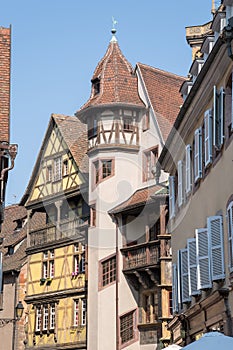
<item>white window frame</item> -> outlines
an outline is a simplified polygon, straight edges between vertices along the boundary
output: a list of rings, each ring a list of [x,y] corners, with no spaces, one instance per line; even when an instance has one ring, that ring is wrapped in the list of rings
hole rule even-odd
[[[43,330],[48,330],[49,322],[49,306],[50,305],[46,304],[44,305],[43,306]]]
[[[175,178],[174,176],[170,176],[169,179],[169,216],[171,220],[175,215]]]
[[[54,182],[59,181],[62,179],[62,158],[60,157],[58,157],[54,159]]]
[[[177,164],[178,180],[178,205],[179,207],[182,206],[183,202],[184,202],[183,185],[183,164],[182,160],[179,160]]]
[[[42,321],[42,307],[41,305],[37,305],[36,308],[36,316],[35,331],[37,332],[41,331]]]
[[[224,250],[223,227],[223,223],[222,216],[212,216],[207,218],[207,226],[209,238],[210,246],[211,269],[211,273],[212,279],[213,281],[220,280],[225,278],[225,265]]]
[[[49,324],[50,330],[51,330],[55,329],[56,317],[56,307],[55,302],[54,304],[50,304],[50,311]]]
[[[81,298],[81,326],[85,326],[86,325],[87,315],[87,300],[83,298],[82,300]]]
[[[73,324],[75,327],[79,326],[80,316],[79,314],[80,310],[80,300],[78,299],[79,300],[74,300],[74,313]]]
[[[185,166],[185,184],[185,188],[187,196],[191,191],[192,189],[192,177],[191,160],[191,146],[189,143],[187,146],[186,144],[186,149]]]
[[[211,275],[210,256],[210,250],[209,237],[207,228],[199,228],[201,229],[196,229],[195,233],[196,235],[196,242],[197,264],[197,289],[207,289],[212,287]],[[205,272],[207,269],[208,276],[205,276]],[[205,282],[203,281],[206,280]]]
[[[212,163],[212,111],[211,109],[207,109],[209,110],[205,111],[204,118],[204,141],[205,167]]]
[[[230,272],[232,272],[233,270],[233,202],[232,202],[228,205],[227,210],[227,215],[228,233],[228,243],[229,241],[228,248],[228,255],[229,257],[228,264]]]

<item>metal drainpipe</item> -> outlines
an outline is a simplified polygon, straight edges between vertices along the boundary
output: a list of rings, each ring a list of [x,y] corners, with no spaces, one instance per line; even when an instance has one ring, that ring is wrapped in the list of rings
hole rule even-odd
[[[115,219],[116,229],[116,250],[115,248],[116,254],[116,305],[115,303],[116,311],[115,309],[116,317],[116,350],[119,350],[119,285],[118,287],[119,279],[119,256],[118,237],[118,229],[119,227],[118,220],[115,216],[114,221]]]
[[[18,350],[16,349],[15,348],[15,344],[16,344],[15,340],[16,334],[16,312],[17,296],[18,280],[18,275],[17,277],[16,272],[12,271],[12,272],[15,276],[15,287],[14,304],[14,312],[13,317],[14,319],[13,323],[13,327],[12,344],[12,350]]]

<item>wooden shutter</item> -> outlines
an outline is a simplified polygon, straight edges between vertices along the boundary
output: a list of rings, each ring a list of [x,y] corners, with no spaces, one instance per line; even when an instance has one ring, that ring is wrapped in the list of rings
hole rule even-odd
[[[202,131],[201,127],[195,130],[194,139],[194,177],[195,181],[199,180],[202,176]]]
[[[170,176],[169,179],[169,214],[170,218],[173,218],[175,215],[175,178],[174,176]]]
[[[212,281],[222,279],[225,277],[224,251],[223,240],[223,227],[222,216],[213,216],[207,218],[207,227],[209,236],[210,248],[211,265],[211,269]]]
[[[196,244],[196,240],[194,237],[193,239],[189,239],[187,240],[188,258],[188,265],[189,285],[189,295],[196,295],[200,293],[197,288],[197,263]]]
[[[202,289],[211,288],[212,285],[211,280],[210,260],[209,253],[209,243],[208,230],[206,229],[196,229],[196,233],[197,265],[197,287],[198,289]]]
[[[183,203],[183,164],[181,160],[179,160],[177,165],[178,167],[178,204],[180,207]]]
[[[186,181],[185,182],[185,186],[186,194],[190,193],[192,185],[192,181],[191,176],[192,176],[191,167],[191,146],[189,145],[187,145],[186,148],[185,166],[185,177]]]
[[[180,252],[180,258],[181,276],[181,298],[183,303],[188,302],[190,301],[189,290],[189,285],[188,266],[188,250],[186,249],[181,249]]]
[[[172,304],[173,314],[177,312],[178,312],[178,281],[177,270],[177,266],[176,264],[172,264]]]
[[[228,243],[229,255],[229,268],[232,273],[233,269],[233,202],[231,202],[227,209],[228,228],[228,237],[229,245]]]
[[[212,161],[212,113],[211,109],[210,109],[206,111],[204,117],[204,146],[205,162],[205,166],[208,166]]]

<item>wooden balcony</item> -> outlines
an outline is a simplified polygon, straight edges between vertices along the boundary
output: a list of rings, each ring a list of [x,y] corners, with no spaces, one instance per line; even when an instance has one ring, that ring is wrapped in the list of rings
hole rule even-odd
[[[79,237],[79,240],[85,242],[87,238],[88,216],[84,218],[78,218],[71,220],[64,220],[59,223],[53,224],[48,224],[39,229],[29,232],[29,248],[31,248],[39,246],[44,245],[58,241],[62,241],[70,238]]]
[[[133,246],[125,247],[121,249],[123,257],[123,271],[126,276],[132,283],[137,290],[141,283],[145,288],[149,287],[153,283],[159,283],[160,254],[160,244],[158,240],[153,242],[149,242]]]

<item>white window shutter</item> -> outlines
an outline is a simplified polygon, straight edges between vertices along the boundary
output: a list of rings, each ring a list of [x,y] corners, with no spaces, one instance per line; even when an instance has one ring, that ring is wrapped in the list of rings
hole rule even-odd
[[[185,186],[186,194],[190,193],[192,186],[192,180],[191,175],[192,177],[191,164],[191,146],[189,145],[187,145],[186,148],[185,166]]]
[[[183,195],[183,164],[181,160],[179,160],[177,165],[178,169],[178,206],[181,206],[183,203],[184,196]]]
[[[227,213],[228,229],[228,237],[229,245],[228,243],[229,255],[229,268],[232,273],[233,269],[233,202],[231,202],[227,209]]]
[[[223,88],[224,87],[221,87],[220,92],[220,97],[219,95],[220,103],[220,112],[219,110],[220,116],[220,144],[223,145],[224,141],[224,127],[225,107],[224,109],[225,101],[225,92]]]
[[[218,150],[220,149],[223,144],[224,140],[224,99],[225,93],[223,88],[220,89],[220,92],[218,92],[216,86],[214,86],[213,103],[213,146]]]
[[[180,304],[181,306],[181,260],[180,256],[181,256],[180,250],[178,250],[177,253],[177,292],[178,306],[178,308]]]
[[[195,182],[201,178],[202,176],[202,132],[201,127],[195,130],[194,139],[194,178]]]
[[[217,132],[216,128],[218,117],[218,106],[217,89],[215,85],[213,88],[213,145],[214,147],[218,146],[216,144]]]
[[[196,244],[196,240],[194,237],[193,239],[189,239],[187,240],[188,258],[188,265],[189,285],[189,295],[196,295],[200,293],[197,288],[197,263]]]
[[[180,252],[180,258],[181,276],[181,298],[183,303],[188,302],[190,301],[189,290],[189,285],[188,266],[188,250],[186,249],[181,249]]]
[[[223,279],[225,276],[224,251],[223,232],[223,227],[222,216],[213,216],[207,218],[207,226],[209,237],[210,247],[211,267],[211,271],[212,279],[213,281],[221,279]]]
[[[208,166],[212,161],[212,110],[210,109],[206,111],[204,115],[204,142],[205,166]]]
[[[204,289],[211,288],[212,285],[211,280],[210,260],[209,253],[209,240],[208,233],[207,229],[196,229],[196,238],[197,260],[197,288],[200,289]]]
[[[169,179],[169,213],[170,219],[174,217],[175,215],[175,178],[174,176],[170,176]]]
[[[177,266],[176,264],[172,264],[172,302],[173,314],[177,312],[178,312],[178,282],[177,277],[178,279],[177,272]]]

